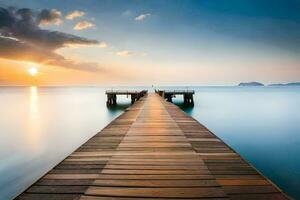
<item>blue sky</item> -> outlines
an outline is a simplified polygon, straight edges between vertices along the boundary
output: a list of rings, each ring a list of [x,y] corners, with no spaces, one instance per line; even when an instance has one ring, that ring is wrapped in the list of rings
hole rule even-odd
[[[157,0],[147,1],[137,0],[133,1],[121,0],[66,0],[62,1],[54,0],[2,0],[0,6],[4,7],[13,6],[19,8],[29,8],[33,10],[50,9],[55,9],[61,12],[63,23],[42,25],[41,29],[55,30],[98,41],[107,44],[106,48],[85,47],[81,48],[60,48],[55,50],[66,58],[85,60],[98,63],[105,69],[87,76],[93,81],[79,80],[78,82],[85,84],[102,84],[107,83],[118,84],[175,84],[226,85],[235,84],[241,81],[284,82],[299,81],[300,73],[299,55],[300,51],[300,0],[279,1],[253,0],[200,0],[196,1],[186,0]],[[65,15],[75,10],[84,12],[83,16],[68,20],[64,19]],[[90,27],[75,31],[74,26],[81,21],[87,21],[93,25]],[[138,76],[142,73],[150,75],[143,79]],[[126,72],[126,76],[118,74],[119,71]],[[116,80],[104,78],[114,76]],[[74,76],[78,76],[79,72],[74,72]],[[46,73],[52,73],[50,68]]]

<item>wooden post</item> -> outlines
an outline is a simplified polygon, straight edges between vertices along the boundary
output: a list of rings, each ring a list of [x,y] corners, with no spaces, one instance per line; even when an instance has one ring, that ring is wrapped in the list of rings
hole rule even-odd
[[[107,100],[106,105],[109,106],[111,105],[111,95],[109,94],[107,94]]]
[[[135,94],[131,94],[131,104],[133,104],[134,103],[136,99],[136,95]]]
[[[194,106],[193,94],[192,96],[191,94],[191,105]]]
[[[106,105],[109,106],[116,105],[117,103],[117,95],[115,94],[107,94],[107,100]]]
[[[172,102],[172,94],[165,94],[165,98],[166,98],[168,102]]]
[[[194,106],[193,94],[184,94],[184,104],[187,105]]]
[[[113,95],[112,101],[113,100],[112,104],[115,105],[117,104],[117,95],[115,95],[117,94]]]

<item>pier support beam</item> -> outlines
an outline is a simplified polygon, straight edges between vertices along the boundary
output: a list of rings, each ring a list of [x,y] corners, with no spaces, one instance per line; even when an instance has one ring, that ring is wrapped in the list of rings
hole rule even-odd
[[[107,100],[106,104],[107,106],[111,106],[116,105],[117,101],[117,96],[114,94],[107,94]]]
[[[187,105],[194,106],[194,104],[193,95],[191,94],[184,94],[184,104]]]
[[[172,96],[174,95],[170,94],[164,94],[164,98],[167,99],[168,102],[172,102]]]
[[[131,94],[131,104],[134,104],[135,100],[136,102],[138,98],[137,99],[137,95],[133,94]]]

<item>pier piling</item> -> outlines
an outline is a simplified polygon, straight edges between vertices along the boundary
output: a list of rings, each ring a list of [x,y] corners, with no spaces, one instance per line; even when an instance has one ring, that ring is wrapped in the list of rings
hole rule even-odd
[[[106,91],[107,99],[106,105],[109,106],[113,106],[117,105],[117,95],[122,95],[131,96],[131,104],[132,104],[138,100],[146,94],[147,94],[147,90],[136,91],[130,90],[108,90]]]
[[[195,90],[156,90],[155,92],[161,96],[161,97],[165,99],[169,102],[172,102],[172,98],[175,97],[177,96],[175,95],[183,95],[184,104],[188,106],[194,106],[194,101],[193,96],[195,92],[193,91]]]

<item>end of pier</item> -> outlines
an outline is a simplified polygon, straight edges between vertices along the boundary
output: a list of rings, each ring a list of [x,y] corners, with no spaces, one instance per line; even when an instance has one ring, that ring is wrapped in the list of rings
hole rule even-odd
[[[172,102],[172,98],[175,97],[177,96],[175,95],[183,95],[184,103],[185,105],[190,106],[194,106],[194,101],[193,96],[195,92],[194,90],[155,90],[155,92],[161,96],[161,97],[165,99],[169,102]]]
[[[108,90],[106,91],[107,99],[106,105],[109,106],[113,106],[117,105],[117,97],[118,95],[122,95],[131,96],[131,104],[132,104],[138,100],[142,97],[146,95],[148,91],[146,90],[137,91],[135,90]]]

